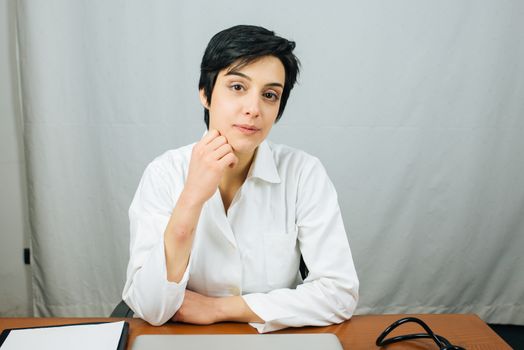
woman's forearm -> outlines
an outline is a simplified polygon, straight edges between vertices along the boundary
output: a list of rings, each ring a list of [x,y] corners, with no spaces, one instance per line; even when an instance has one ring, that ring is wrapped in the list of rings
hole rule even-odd
[[[238,296],[233,296],[227,297],[216,298],[215,302],[217,310],[217,318],[216,322],[230,321],[239,322],[252,322],[263,323],[264,321],[257,315],[252,311],[242,297]]]
[[[183,276],[188,264],[196,228],[203,205],[200,201],[193,200],[189,194],[183,192],[180,196],[169,221],[164,234],[164,242],[166,262],[167,280],[171,282],[180,282]]]

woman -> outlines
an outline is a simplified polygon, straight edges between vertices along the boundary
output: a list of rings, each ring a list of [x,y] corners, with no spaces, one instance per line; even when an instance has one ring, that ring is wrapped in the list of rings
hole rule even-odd
[[[351,317],[358,299],[358,281],[342,220],[335,190],[319,160],[301,151],[265,141],[273,125],[281,117],[299,70],[298,60],[292,52],[296,45],[264,28],[252,26],[236,26],[218,33],[211,40],[203,56],[199,86],[208,131],[199,142],[167,152],[154,160],[146,169],[129,210],[131,231],[130,258],[123,298],[136,315],[157,326],[169,320],[198,324],[208,324],[223,321],[248,322],[260,332],[274,331],[285,327],[339,323]],[[304,281],[298,271],[301,255],[310,272]]]

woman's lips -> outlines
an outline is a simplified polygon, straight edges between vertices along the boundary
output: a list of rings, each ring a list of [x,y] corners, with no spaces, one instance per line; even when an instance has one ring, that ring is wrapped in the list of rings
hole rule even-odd
[[[235,130],[236,129],[242,133],[246,135],[251,135],[259,131],[261,130],[255,126],[242,124],[243,125],[237,124],[234,125]]]

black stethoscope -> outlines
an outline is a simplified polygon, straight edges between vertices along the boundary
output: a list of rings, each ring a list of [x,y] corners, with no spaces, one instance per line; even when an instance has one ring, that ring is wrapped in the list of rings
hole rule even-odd
[[[440,350],[466,350],[465,348],[451,344],[447,339],[441,336],[434,333],[426,323],[419,319],[414,317],[407,317],[396,321],[388,327],[386,329],[381,335],[377,338],[376,343],[377,346],[384,346],[402,341],[425,338],[429,338],[434,340]],[[413,322],[419,324],[427,333],[420,333],[397,336],[392,338],[386,339],[385,338],[389,333],[399,326],[408,322]]]

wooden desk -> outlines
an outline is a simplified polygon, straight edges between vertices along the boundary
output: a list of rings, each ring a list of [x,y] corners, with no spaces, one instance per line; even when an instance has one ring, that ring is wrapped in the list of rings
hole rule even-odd
[[[436,333],[445,337],[454,344],[464,347],[469,350],[512,349],[477,316],[470,314],[466,315],[458,314],[438,315],[426,314],[424,315],[411,315],[420,318],[428,324]],[[364,315],[355,316],[350,320],[339,325],[320,327],[289,328],[275,333],[335,333],[345,349],[355,350],[364,349],[381,349],[375,346],[375,340],[382,331],[394,321],[408,315]],[[130,332],[128,342],[128,350],[138,334],[236,334],[257,333],[254,329],[247,324],[223,323],[207,326],[199,326],[175,323],[169,323],[159,327],[154,327],[139,319],[125,319],[130,325]],[[0,318],[0,331],[7,328],[12,328],[103,321],[116,321],[124,319],[111,318]],[[436,350],[436,346],[432,340],[427,339],[405,342],[389,346],[383,349],[421,349]],[[394,334],[418,333],[422,331],[417,325],[403,325]]]

